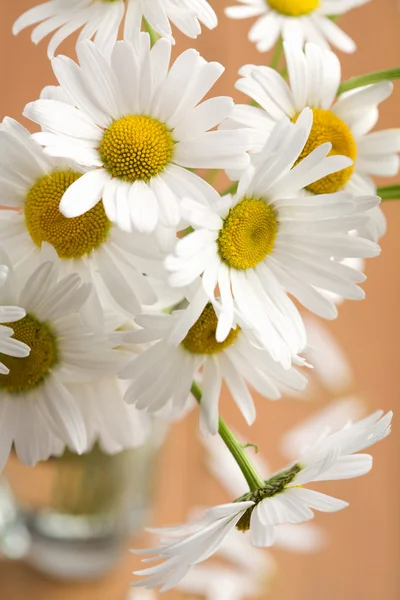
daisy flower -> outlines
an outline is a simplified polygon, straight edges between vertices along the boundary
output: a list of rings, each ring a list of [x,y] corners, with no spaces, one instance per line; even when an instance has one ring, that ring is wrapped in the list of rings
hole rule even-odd
[[[243,516],[236,526],[241,531],[250,531],[252,543],[256,546],[272,546],[275,541],[276,526],[285,523],[299,524],[312,519],[314,515],[313,510],[325,512],[336,512],[349,505],[345,501],[305,488],[305,484],[322,481],[348,479],[364,475],[372,469],[372,457],[367,454],[357,454],[388,436],[391,428],[392,413],[390,412],[383,416],[383,411],[378,411],[356,423],[349,423],[337,432],[330,434],[326,430],[316,443],[304,453],[300,460],[285,470],[266,480],[264,488],[254,493],[245,494],[240,500],[254,500],[255,504]]]
[[[151,561],[161,560],[165,561],[155,566],[135,572],[134,574],[146,578],[132,584],[134,587],[143,586],[151,588],[156,587],[161,587],[160,592],[166,591],[177,585],[195,564],[202,562],[215,553],[249,508],[254,505],[254,501],[245,501],[216,506],[207,511],[203,517],[195,522],[169,529],[151,530],[162,538],[161,547],[143,550],[132,550],[133,553],[147,557],[153,554],[157,555]],[[148,562],[147,558],[143,559]]]
[[[288,523],[297,524],[310,520],[314,515],[313,511],[334,512],[345,508],[348,504],[341,500],[303,487],[307,482],[346,479],[365,475],[372,468],[372,456],[357,453],[371,446],[389,435],[392,412],[383,416],[383,412],[379,411],[360,421],[346,426],[338,432],[324,436],[293,465],[266,480],[264,488],[246,494],[233,503],[217,506],[208,510],[200,520],[178,527],[154,530],[160,537],[160,547],[146,550],[133,550],[134,553],[145,557],[143,562],[163,561],[155,566],[135,572],[134,574],[146,578],[132,585],[153,588],[161,586],[161,591],[166,591],[179,583],[192,567],[204,561],[217,552],[235,528],[242,532],[250,531],[251,543],[258,548],[274,545],[277,526]]]
[[[180,201],[183,196],[192,194],[202,202],[215,200],[216,192],[189,168],[245,168],[249,163],[247,136],[239,131],[208,131],[222,122],[233,110],[233,100],[226,97],[217,97],[198,104],[224,71],[219,63],[208,63],[192,48],[180,55],[169,70],[171,43],[162,38],[150,49],[148,33],[140,35],[140,47],[137,52],[129,42],[119,42],[114,46],[110,65],[91,41],[80,43],[77,48],[80,67],[67,57],[53,58],[53,68],[63,90],[75,106],[54,100],[41,99],[26,106],[24,114],[47,130],[33,136],[44,145],[48,154],[73,159],[84,166],[94,168],[70,186],[61,200],[60,209],[66,217],[77,217],[87,212],[102,200],[107,217],[122,229],[151,233],[160,225],[174,233],[180,219]]]
[[[174,44],[170,22],[172,23],[186,35],[195,39],[201,32],[201,23],[210,29],[217,26],[217,17],[207,0],[51,0],[34,7],[22,14],[13,25],[13,34],[16,35],[28,27],[36,25],[31,35],[32,41],[37,44],[49,34],[55,32],[48,46],[48,57],[52,58],[60,44],[80,28],[79,41],[89,40],[94,37],[94,42],[104,54],[109,54],[118,38],[119,28],[125,16],[124,29],[124,38],[136,43],[144,17],[152,27],[160,36],[168,38]]]
[[[244,476],[232,455],[220,437],[216,436],[202,441],[207,454],[206,465],[210,473],[231,497],[240,497],[248,491],[248,485]],[[294,525],[287,522],[276,526],[275,537],[275,547],[286,551],[304,553],[314,553],[320,551],[326,541],[323,531],[313,523],[305,523]],[[219,553],[225,557],[236,562],[241,559],[243,567],[250,569],[252,565],[258,566],[257,556],[261,562],[264,552],[260,555],[251,543],[250,539],[235,529],[220,548]],[[269,465],[260,452],[252,452],[251,461],[256,471],[266,476],[272,475]],[[304,447],[304,440],[311,440],[308,429],[304,428],[305,435],[301,442],[302,449]],[[245,446],[246,440],[234,432],[238,440]],[[290,449],[293,456],[293,449],[299,446],[293,445]],[[315,444],[316,438],[311,438]],[[324,426],[328,421],[324,419]],[[297,451],[295,458],[299,455]]]
[[[70,160],[56,159],[45,154],[42,148],[20,124],[7,117],[0,127],[0,147],[1,167],[0,172],[1,204],[11,209],[0,211],[0,245],[6,246],[12,265],[23,265],[29,274],[44,260],[55,260],[62,276],[77,272],[85,281],[95,284],[90,300],[84,308],[87,317],[97,328],[103,320],[101,302],[107,297],[112,299],[115,305],[129,315],[140,313],[143,304],[149,305],[157,299],[148,279],[141,273],[161,271],[158,265],[163,255],[153,247],[157,245],[148,237],[140,234],[130,235],[122,231],[108,219],[101,201],[83,215],[69,219],[60,213],[59,204],[64,192],[85,176],[85,171]]]
[[[8,375],[0,374],[0,470],[3,468],[13,444],[20,460],[27,465],[31,465],[61,451],[67,444],[74,452],[81,453],[87,449],[88,435],[76,392],[78,386],[116,373],[124,363],[118,352],[111,349],[111,344],[104,334],[93,333],[84,325],[79,313],[90,293],[90,286],[82,282],[76,273],[59,280],[57,268],[48,261],[39,267],[28,277],[18,270],[14,272],[9,264],[9,277],[0,289],[0,300],[3,305],[5,300],[23,308],[26,316],[12,322],[13,338],[32,348],[27,358],[15,358],[1,354],[0,359],[10,371]],[[69,390],[69,384],[74,384],[74,394]],[[97,403],[103,403],[98,396]]]
[[[275,400],[281,396],[280,383],[295,389],[303,389],[307,382],[304,376],[292,368],[286,370],[278,363],[272,360],[266,351],[252,345],[245,332],[238,326],[230,331],[223,342],[218,342],[215,337],[218,318],[212,304],[208,302],[197,320],[179,345],[175,346],[170,343],[170,336],[180,317],[179,310],[171,315],[144,315],[136,318],[136,323],[144,328],[127,334],[124,342],[155,342],[149,349],[145,351],[123,370],[121,376],[125,379],[133,379],[125,398],[129,404],[134,404],[137,408],[155,413],[168,405],[173,413],[178,414],[183,410],[190,392],[193,380],[199,377],[199,370],[202,369],[202,379],[203,395],[200,407],[200,429],[204,435],[215,435],[218,431],[218,405],[222,382],[226,382],[227,386],[248,424],[252,424],[255,419],[255,406],[247,384],[250,384],[259,394]],[[159,365],[156,373],[153,365]]]
[[[182,204],[186,220],[196,230],[177,242],[174,256],[167,257],[166,268],[171,272],[170,283],[176,287],[187,285],[202,275],[201,284],[211,300],[218,284],[221,307],[216,336],[220,343],[226,339],[234,320],[235,311],[242,316],[274,359],[288,366],[291,357],[303,349],[303,332],[299,325],[299,316],[286,292],[291,294],[308,309],[322,317],[332,319],[337,316],[337,308],[326,292],[336,293],[344,298],[359,300],[365,295],[356,284],[365,280],[365,275],[331,258],[368,257],[379,255],[379,248],[374,242],[350,235],[351,231],[364,224],[368,218],[363,213],[379,203],[379,198],[373,196],[357,197],[345,192],[307,196],[301,190],[319,180],[351,165],[351,159],[344,156],[327,156],[332,147],[330,143],[321,144],[302,159],[312,125],[312,112],[309,108],[303,110],[295,124],[284,118],[278,123],[258,157],[257,164],[242,176],[236,196],[225,196],[214,206],[204,206],[187,199]]]
[[[319,48],[313,44],[307,44],[304,53],[299,47],[286,43],[285,50],[290,85],[274,70],[268,67],[247,65],[240,70],[241,77],[235,86],[256,101],[260,107],[237,105],[228,121],[222,127],[245,128],[251,136],[253,153],[261,150],[274,125],[286,116],[294,121],[304,107],[311,107],[314,117],[313,125],[309,139],[302,153],[302,158],[306,157],[311,151],[324,142],[332,142],[331,154],[339,154],[349,157],[354,162],[348,168],[312,183],[306,188],[313,193],[331,193],[343,190],[358,194],[376,194],[376,186],[370,175],[393,176],[399,172],[400,128],[371,132],[379,118],[378,105],[390,96],[394,85],[388,81],[362,87],[337,95],[341,79],[341,64],[333,52]],[[384,215],[379,208],[371,210],[369,223],[361,229],[361,234],[376,240],[384,234],[386,226]]]
[[[307,41],[313,42],[322,47],[326,47],[330,44],[344,52],[350,53],[355,51],[356,46],[352,39],[340,29],[330,17],[343,14],[356,7],[364,4],[370,0],[237,0],[242,4],[229,7],[224,11],[230,18],[239,19],[255,16],[259,17],[249,32],[249,40],[255,43],[257,48],[261,52],[265,52],[271,49],[282,35],[283,40],[295,41],[301,46]]]
[[[5,323],[9,324],[22,319],[27,315],[24,309],[16,306],[6,306],[0,305],[0,356],[5,355],[16,358],[25,358],[29,356],[30,350],[29,346],[22,342],[13,338],[14,332],[12,328],[6,325],[2,325],[1,323]],[[1,293],[1,289],[7,278],[9,271],[8,267],[5,265],[0,265],[0,295]],[[0,375],[7,375],[9,371],[8,367],[0,360]]]

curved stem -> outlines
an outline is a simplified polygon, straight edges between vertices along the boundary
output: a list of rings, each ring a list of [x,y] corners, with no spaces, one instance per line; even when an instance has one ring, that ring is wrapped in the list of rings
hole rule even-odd
[[[383,81],[391,81],[400,79],[400,67],[391,69],[374,72],[357,77],[355,77],[341,83],[338,89],[338,94],[360,87],[376,83]]]
[[[278,68],[281,57],[283,53],[283,42],[281,37],[280,37],[277,42],[275,48],[273,55],[272,55],[270,63],[270,67],[278,71]]]
[[[382,201],[391,200],[396,200],[400,199],[400,182],[399,184],[395,184],[390,186],[386,186],[380,187],[377,190],[377,195],[381,197]]]
[[[219,421],[219,434],[234,458],[242,472],[248,484],[251,491],[255,491],[264,487],[264,482],[258,474],[255,468],[252,464],[243,447],[223,419],[220,416]],[[198,403],[201,404],[202,391],[199,385],[195,382],[193,382],[191,390],[192,394]]]

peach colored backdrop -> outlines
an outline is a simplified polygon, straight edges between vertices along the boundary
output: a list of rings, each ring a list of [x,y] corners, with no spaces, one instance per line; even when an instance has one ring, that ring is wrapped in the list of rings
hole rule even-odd
[[[351,507],[336,515],[318,515],[317,522],[329,534],[330,544],[320,555],[311,557],[276,552],[280,571],[269,596],[273,600],[379,600],[398,600],[400,596],[399,564],[400,560],[400,442],[397,416],[392,437],[374,450],[375,468],[371,474],[358,480],[324,485],[324,490],[350,501]],[[379,407],[386,410],[399,408],[400,270],[400,203],[385,204],[384,209],[389,222],[389,232],[382,242],[382,256],[368,263],[367,299],[359,304],[348,302],[341,307],[339,320],[328,325],[348,353],[355,375],[353,390],[363,393],[369,412]],[[163,454],[157,489],[157,524],[166,524],[185,518],[186,509],[193,503],[205,505],[227,500],[205,473],[195,434],[196,416],[192,415],[187,421],[174,429]],[[0,52],[2,87],[0,98],[0,117],[8,115],[18,119],[26,102],[36,99],[42,87],[54,81],[43,43],[36,49],[26,32],[14,39],[11,34],[11,24],[20,13],[36,4],[39,0],[0,0]],[[341,25],[356,41],[359,51],[352,56],[341,55],[345,77],[394,66],[400,64],[400,7],[397,0],[373,0],[366,6],[355,10],[341,19]],[[61,585],[48,581],[19,565],[0,562],[0,600],[103,600],[123,600],[133,567],[132,558],[129,554],[118,571],[95,585]],[[267,64],[268,56],[259,54],[246,39],[250,21],[232,22],[222,14],[230,0],[210,0],[219,14],[220,24],[216,31],[204,33],[194,44],[208,60],[218,60],[226,66],[226,72],[213,90],[216,94],[233,95],[238,102],[243,99],[233,88],[238,68],[245,63]],[[274,404],[258,399],[258,420],[252,430],[246,430],[232,403],[223,402],[223,416],[242,431],[246,437],[258,443],[274,468],[282,465],[282,459],[276,451],[279,438],[285,430],[328,401],[327,394],[321,393],[317,400],[305,405],[291,399]],[[400,82],[392,97],[382,105],[380,127],[400,126]],[[191,44],[189,40],[178,37],[179,51]],[[62,50],[72,56],[74,43],[66,42]]]

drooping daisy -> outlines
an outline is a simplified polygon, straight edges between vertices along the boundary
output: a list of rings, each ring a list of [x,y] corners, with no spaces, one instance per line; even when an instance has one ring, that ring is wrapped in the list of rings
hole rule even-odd
[[[105,334],[91,332],[84,324],[79,313],[90,293],[90,285],[84,284],[76,273],[59,280],[57,268],[47,261],[27,277],[9,266],[10,275],[0,290],[0,300],[2,304],[6,300],[22,307],[26,313],[24,317],[12,323],[13,338],[28,345],[32,350],[27,358],[14,358],[0,353],[0,359],[10,371],[8,375],[0,374],[0,470],[3,468],[13,444],[20,460],[26,464],[31,465],[61,451],[67,444],[74,452],[81,453],[87,449],[88,436],[83,415],[76,394],[71,393],[68,386],[72,383],[76,386],[112,375],[123,366],[124,362],[118,352],[113,350]]]
[[[91,41],[80,43],[77,48],[80,66],[64,56],[53,60],[54,71],[64,91],[76,106],[52,100],[42,99],[27,105],[25,115],[40,124],[46,131],[34,135],[50,155],[72,158],[83,165],[94,168],[69,187],[62,199],[59,210],[67,217],[77,217],[92,209],[101,199],[108,218],[123,229],[151,233],[160,225],[174,232],[180,220],[180,201],[183,196],[192,195],[201,202],[216,200],[216,191],[188,168],[245,168],[249,163],[247,136],[239,131],[207,131],[222,122],[233,110],[233,101],[226,97],[217,97],[198,104],[224,71],[219,63],[208,63],[193,49],[181,53],[169,71],[171,43],[161,38],[150,51],[148,34],[140,35],[140,48],[137,52],[129,42],[118,42],[114,47],[110,65]]]
[[[379,120],[378,104],[390,96],[394,85],[388,80],[337,95],[341,78],[341,64],[333,52],[322,49],[313,44],[307,44],[304,52],[294,45],[286,43],[285,50],[290,86],[285,81],[276,71],[268,67],[244,66],[240,72],[243,77],[236,82],[236,87],[256,101],[260,107],[236,105],[229,120],[222,127],[246,128],[251,136],[253,152],[257,152],[261,149],[275,124],[285,116],[294,121],[305,106],[313,109],[314,121],[310,137],[300,157],[305,158],[314,148],[325,142],[332,142],[331,154],[341,154],[352,159],[354,165],[313,183],[306,188],[313,193],[331,193],[343,190],[358,194],[376,194],[376,186],[370,175],[393,176],[399,172],[400,129],[390,129],[369,133]],[[370,220],[360,233],[376,240],[384,234],[386,225],[384,215],[378,207],[370,211]]]
[[[351,231],[364,224],[368,218],[363,213],[380,202],[376,196],[354,197],[349,193],[303,195],[302,188],[351,165],[351,159],[344,156],[327,156],[331,149],[331,143],[324,143],[301,160],[312,125],[312,110],[304,109],[294,125],[284,118],[278,123],[258,157],[257,164],[242,177],[235,197],[226,196],[214,206],[204,207],[189,200],[182,203],[185,219],[196,230],[177,242],[175,254],[166,260],[166,267],[171,273],[170,284],[177,287],[188,285],[200,276],[204,290],[212,300],[218,284],[221,307],[216,339],[220,342],[226,339],[237,311],[251,327],[274,358],[287,365],[291,354],[297,354],[303,340],[299,331],[298,316],[285,292],[290,293],[312,312],[329,319],[337,317],[337,309],[332,299],[326,296],[326,291],[351,299],[362,299],[365,293],[355,284],[365,280],[364,274],[331,259],[336,258],[377,256],[380,248],[371,241],[350,235]]]
[[[246,512],[255,503],[251,501],[228,504],[217,506],[207,511],[204,517],[193,523],[169,529],[152,530],[162,538],[161,547],[144,550],[133,550],[133,553],[147,557],[153,554],[157,556],[152,560],[163,560],[164,562],[152,567],[135,572],[134,574],[146,578],[132,584],[133,586],[160,587],[160,591],[166,591],[177,585],[190,570],[194,566],[203,561],[216,552],[226,538]]]
[[[334,512],[345,508],[348,504],[342,500],[302,487],[307,483],[314,481],[339,480],[361,476],[369,472],[372,466],[372,456],[357,453],[371,446],[389,435],[392,412],[383,416],[383,412],[379,411],[357,423],[348,425],[336,433],[323,437],[296,463],[266,480],[263,488],[246,494],[233,503],[211,508],[199,521],[178,527],[154,530],[160,537],[160,547],[147,550],[135,550],[134,553],[144,556],[144,561],[149,563],[148,556],[155,555],[150,561],[163,561],[155,566],[133,573],[146,578],[133,584],[134,586],[161,587],[161,592],[176,586],[194,565],[204,561],[216,553],[235,527],[242,532],[250,531],[251,543],[258,548],[274,545],[277,526],[288,523],[297,524],[313,519],[313,511]]]
[[[255,505],[248,510],[236,526],[241,531],[250,531],[252,543],[256,546],[271,546],[275,543],[276,526],[285,523],[299,524],[312,519],[314,515],[313,510],[325,512],[335,512],[346,507],[348,503],[328,495],[305,488],[304,485],[312,482],[347,479],[362,476],[372,469],[372,457],[367,454],[357,454],[388,436],[391,428],[392,413],[390,412],[383,416],[383,411],[377,411],[368,417],[353,424],[349,423],[340,430],[332,434],[325,432],[315,445],[305,452],[300,460],[287,469],[276,474],[265,482],[265,488],[254,493],[245,494],[240,500],[255,499]]]
[[[230,331],[223,342],[218,342],[215,337],[218,319],[212,304],[208,303],[197,320],[179,345],[174,347],[170,342],[171,333],[180,317],[179,311],[171,315],[144,315],[136,318],[136,323],[144,328],[128,334],[125,340],[135,343],[144,342],[157,342],[125,368],[122,374],[123,378],[133,380],[126,394],[126,401],[140,409],[155,413],[168,405],[172,412],[179,414],[184,408],[191,389],[192,381],[199,377],[199,371],[202,367],[202,378],[203,396],[200,406],[200,427],[203,434],[215,435],[218,430],[218,405],[222,382],[225,381],[236,403],[248,423],[253,424],[255,417],[255,407],[248,385],[264,396],[275,400],[281,396],[279,385],[282,384],[295,389],[304,389],[307,379],[293,368],[286,370],[278,363],[272,360],[266,351],[252,345],[245,332],[238,326]]]
[[[23,265],[29,275],[45,259],[50,260],[53,253],[62,275],[77,273],[86,281],[93,282],[95,292],[85,307],[88,318],[97,326],[102,320],[101,300],[107,296],[129,315],[140,313],[142,304],[150,304],[156,300],[156,296],[143,272],[160,271],[158,264],[162,258],[155,241],[138,233],[133,236],[122,231],[109,220],[100,201],[84,215],[69,219],[60,213],[59,204],[64,192],[85,175],[85,171],[70,160],[55,159],[45,154],[42,147],[34,141],[28,131],[12,119],[6,118],[0,127],[0,203],[12,210],[0,210],[0,245],[6,246],[11,262],[15,265]],[[54,248],[53,252],[49,254],[49,244]]]
[[[257,16],[259,17],[249,32],[249,40],[255,43],[259,52],[265,52],[271,49],[282,35],[283,40],[294,41],[302,46],[306,41],[315,43],[322,47],[326,47],[330,44],[344,52],[350,53],[355,51],[356,46],[352,39],[340,29],[330,17],[343,14],[354,8],[366,3],[370,0],[238,0],[242,5],[229,6],[225,11],[230,18],[239,19]]]
[[[202,439],[207,455],[206,464],[209,471],[228,494],[230,498],[239,497],[246,493],[248,489],[248,485],[244,476],[232,455],[219,435],[212,438]],[[285,551],[305,553],[316,553],[325,545],[326,540],[323,532],[315,523],[305,523],[298,525],[283,523],[276,527],[275,538],[275,546]],[[234,529],[220,549],[219,553],[232,560],[242,559],[242,567],[250,568],[252,564],[259,564],[257,560],[258,553],[252,545],[249,538]],[[262,473],[264,477],[270,477],[272,473],[267,462],[260,452],[252,452],[251,461],[257,472]],[[239,442],[245,445],[245,440],[239,435],[234,432]],[[307,429],[305,439],[310,440]],[[304,450],[304,440],[302,440],[302,447]],[[293,454],[295,446],[290,449]],[[296,452],[295,459],[300,454]]]
[[[13,329],[8,326],[2,325],[2,323],[11,323],[23,319],[26,315],[25,309],[15,306],[6,306],[0,305],[0,355],[3,354],[16,358],[24,358],[29,356],[30,348],[24,343],[12,337],[14,333]],[[9,271],[7,265],[0,265],[0,289],[6,281]],[[0,361],[0,375],[7,375],[9,371],[8,367]]]
[[[50,41],[47,54],[52,58],[60,44],[73,33],[82,28],[78,41],[89,40],[94,37],[94,42],[104,54],[109,54],[118,38],[119,29],[125,14],[124,38],[134,43],[138,40],[143,17],[159,35],[167,38],[174,44],[170,21],[187,36],[194,38],[201,33],[201,22],[210,29],[217,26],[217,17],[207,0],[51,0],[43,4],[40,4],[23,13],[14,24],[12,33],[16,35],[26,28],[36,24],[31,36],[32,41],[37,44],[49,34],[55,32]]]

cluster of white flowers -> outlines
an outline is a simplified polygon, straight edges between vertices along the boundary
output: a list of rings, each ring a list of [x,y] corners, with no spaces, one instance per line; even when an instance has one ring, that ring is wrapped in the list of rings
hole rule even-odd
[[[45,87],[39,99],[26,105],[23,115],[41,127],[34,135],[10,117],[0,127],[0,227],[0,470],[14,447],[19,459],[29,466],[70,449],[83,454],[97,441],[108,454],[143,443],[153,418],[181,418],[193,404],[192,394],[200,404],[200,428],[205,437],[220,433],[242,470],[248,485],[234,502],[214,507],[195,523],[161,531],[161,547],[140,552],[163,562],[137,573],[146,577],[137,584],[168,589],[176,585],[196,564],[211,556],[234,530],[249,531],[253,546],[271,546],[287,524],[300,524],[314,517],[313,510],[335,512],[347,503],[303,487],[308,482],[356,477],[371,470],[371,456],[357,453],[387,436],[392,416],[379,413],[331,434],[328,430],[297,461],[268,479],[260,478],[243,449],[219,415],[219,398],[223,382],[249,425],[257,418],[253,392],[275,401],[287,390],[305,390],[307,328],[299,304],[325,320],[337,318],[339,301],[364,298],[362,260],[380,255],[379,240],[387,228],[373,176],[393,176],[399,172],[400,130],[371,132],[378,119],[378,105],[390,95],[394,84],[381,77],[341,83],[340,61],[327,47],[327,41],[349,53],[356,47],[330,18],[368,0],[239,0],[243,5],[226,9],[231,18],[259,16],[249,35],[261,52],[283,44],[288,83],[276,67],[244,65],[235,87],[249,97],[249,104],[235,105],[232,98],[207,96],[225,69],[221,64],[204,60],[194,48],[185,51],[171,64],[172,24],[191,38],[217,25],[216,15],[207,0],[52,0],[26,11],[14,24],[14,34],[33,24],[32,40],[36,43],[52,32],[47,54],[52,58],[62,41],[81,28],[74,59],[61,55],[51,59],[58,86]],[[206,170],[223,170],[233,183],[221,194],[207,180]],[[232,478],[222,463],[220,477],[228,481]],[[123,40],[118,41],[119,27],[124,21]]]

